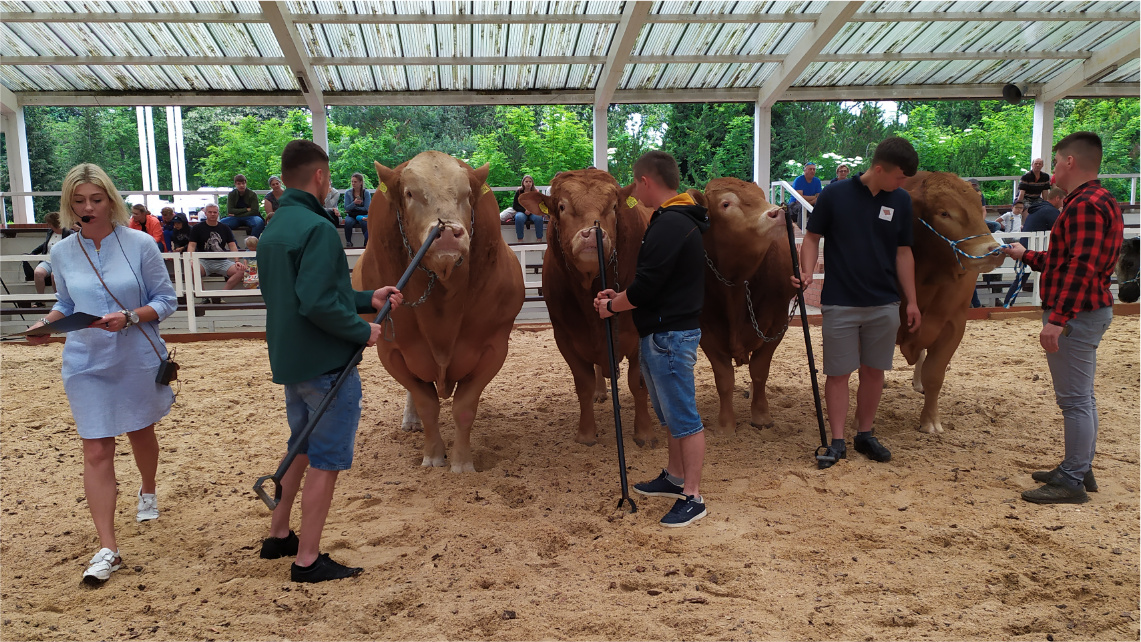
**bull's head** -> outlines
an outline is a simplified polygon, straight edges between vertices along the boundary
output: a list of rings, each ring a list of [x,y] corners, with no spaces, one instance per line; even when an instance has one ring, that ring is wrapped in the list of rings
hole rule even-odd
[[[711,225],[705,235],[705,246],[726,251],[717,253],[738,264],[737,270],[747,277],[757,268],[774,241],[785,239],[785,213],[783,209],[768,202],[764,190],[755,184],[735,178],[719,178],[708,182],[704,193],[693,190],[688,191],[698,204],[706,206]],[[734,269],[725,264],[725,269]]]
[[[922,172],[908,179],[904,186],[911,195],[916,214],[944,237],[953,241],[968,239],[957,245],[964,254],[984,257],[975,259],[959,254],[962,266],[967,271],[985,273],[997,268],[1005,260],[1002,254],[989,255],[1000,246],[991,235],[985,221],[985,211],[978,193],[966,182],[953,173],[941,172]],[[922,223],[917,223],[916,235],[930,233]]]
[[[634,185],[621,188],[610,174],[595,168],[562,173],[552,180],[550,197],[534,190],[523,194],[519,197],[520,202],[529,212],[550,215],[554,234],[567,265],[572,265],[587,279],[596,278],[599,271],[595,225],[596,220],[603,231],[603,253],[606,258],[613,255],[619,216],[639,216],[637,201],[632,197]]]
[[[475,170],[443,152],[425,151],[393,170],[375,162],[379,182],[378,191],[386,197],[374,199],[370,209],[388,207],[394,208],[407,243],[413,253],[417,251],[432,228],[441,220],[445,226],[437,239],[424,257],[423,266],[437,274],[445,283],[454,270],[470,253],[475,204],[489,172],[488,164]]]

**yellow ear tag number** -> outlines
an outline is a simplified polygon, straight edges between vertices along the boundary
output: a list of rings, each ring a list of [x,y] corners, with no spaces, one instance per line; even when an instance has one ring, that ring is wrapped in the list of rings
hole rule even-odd
[[[487,184],[483,184],[481,188],[481,195],[486,194],[491,191]]]
[[[635,207],[638,203],[637,199],[633,196],[629,196],[626,200],[626,203],[629,209]]]
[[[549,210],[545,203],[540,203],[539,207],[540,211],[544,214],[549,214]]]
[[[389,190],[387,186],[384,182],[380,182],[378,188],[380,192],[385,193]]]

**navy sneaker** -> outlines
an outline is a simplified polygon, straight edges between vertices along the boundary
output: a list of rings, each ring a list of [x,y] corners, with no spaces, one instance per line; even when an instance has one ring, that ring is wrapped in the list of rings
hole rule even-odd
[[[1049,483],[1055,480],[1060,474],[1060,466],[1050,471],[1036,471],[1032,473],[1032,480],[1042,483]],[[1085,475],[1083,482],[1084,487],[1087,492],[1098,492],[1099,488],[1091,468]]]
[[[679,499],[683,499],[687,496],[683,493],[683,487],[669,481],[667,471],[663,470],[659,476],[653,480],[639,483],[634,485],[634,491],[646,496],[669,497]]]
[[[305,567],[300,567],[295,563],[291,565],[291,581],[302,583],[316,583],[325,581],[343,579],[357,576],[363,572],[363,568],[357,567],[348,567],[331,560],[328,554],[321,553],[312,565]]]
[[[875,436],[870,432],[858,432],[854,440],[854,448],[858,452],[877,462],[888,462],[891,458],[891,454],[889,450],[881,444]]]
[[[702,501],[699,502],[694,496],[684,496],[684,499],[678,499],[668,513],[662,518],[660,522],[663,526],[670,527],[684,527],[704,517],[707,513],[706,504]]]
[[[296,556],[298,551],[299,540],[295,532],[291,530],[286,537],[280,538],[268,537],[263,540],[260,556],[263,559],[277,559],[288,556]]]

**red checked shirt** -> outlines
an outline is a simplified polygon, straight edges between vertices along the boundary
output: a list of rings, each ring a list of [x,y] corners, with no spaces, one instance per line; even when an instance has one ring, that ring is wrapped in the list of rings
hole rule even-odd
[[[1080,312],[1099,309],[1113,304],[1110,281],[1123,241],[1123,217],[1117,202],[1098,180],[1092,180],[1080,186],[1066,198],[1062,212],[1052,228],[1048,248],[1045,252],[1027,251],[1022,260],[1031,268],[1042,273],[1040,283],[1043,308],[1050,310],[1049,323],[1063,326]]]

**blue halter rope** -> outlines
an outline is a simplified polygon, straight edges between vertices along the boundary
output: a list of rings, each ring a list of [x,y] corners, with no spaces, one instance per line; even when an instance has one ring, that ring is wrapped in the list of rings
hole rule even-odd
[[[962,264],[960,256],[972,259],[981,259],[991,256],[1001,254],[1001,249],[1011,245],[1004,244],[982,255],[972,255],[959,248],[959,244],[976,238],[991,236],[989,233],[973,235],[954,241],[941,234],[929,223],[920,217],[920,222],[938,237],[947,243],[953,252],[959,267],[965,271],[966,267]],[[1003,308],[1009,308],[1013,305],[1025,282],[1028,270],[1026,264],[1020,260],[1015,263],[1015,276],[1012,288],[1008,292],[1004,300]]]

